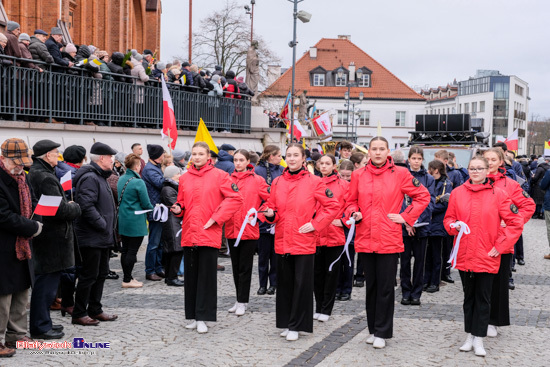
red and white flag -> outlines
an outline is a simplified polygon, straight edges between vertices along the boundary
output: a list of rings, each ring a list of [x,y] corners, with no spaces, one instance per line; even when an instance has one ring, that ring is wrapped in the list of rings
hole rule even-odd
[[[38,204],[35,209],[34,214],[44,216],[55,216],[58,209],[62,200],[62,196],[54,196],[42,195],[39,200]]]
[[[297,119],[295,119],[294,124],[294,136],[297,140],[301,140],[303,136],[304,137],[309,135],[307,133],[306,131]],[[289,135],[291,133],[290,128],[290,122],[287,126],[288,132]]]
[[[325,137],[332,136],[332,127],[330,117],[328,111],[327,111],[311,120],[312,126],[317,136]]]
[[[516,129],[504,142],[509,150],[512,150],[517,151],[518,149],[518,139],[519,141],[518,134],[518,129]]]
[[[72,189],[72,178],[71,171],[67,171],[65,175],[61,177],[60,182],[62,187],[64,191],[68,191]]]
[[[171,149],[175,149],[177,138],[178,138],[177,127],[172,100],[165,82],[163,76],[161,79],[162,83],[163,101],[163,125],[161,135],[163,139],[169,138],[169,145]]]

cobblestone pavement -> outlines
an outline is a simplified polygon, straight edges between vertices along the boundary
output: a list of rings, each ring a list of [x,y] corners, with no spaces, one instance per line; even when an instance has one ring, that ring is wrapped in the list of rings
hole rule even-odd
[[[458,350],[465,337],[462,320],[462,291],[457,271],[451,273],[457,283],[443,286],[439,293],[423,294],[421,306],[403,306],[399,304],[400,290],[396,291],[394,338],[388,341],[386,349],[376,350],[364,342],[368,336],[364,306],[365,288],[354,288],[351,302],[337,302],[331,321],[325,323],[315,322],[314,333],[301,336],[297,342],[288,342],[279,336],[280,330],[275,328],[275,296],[256,296],[258,274],[254,274],[249,309],[245,316],[238,317],[226,311],[235,301],[229,258],[220,258],[220,264],[226,265],[226,270],[218,273],[218,321],[210,324],[209,333],[201,335],[184,328],[186,324],[183,308],[183,288],[165,286],[163,282],[146,282],[142,289],[120,289],[121,280],[107,280],[103,300],[105,311],[119,314],[119,321],[102,323],[97,327],[71,326],[69,316],[64,318],[57,312],[53,312],[54,323],[64,325],[66,334],[63,340],[71,341],[78,336],[89,342],[111,342],[111,349],[91,350],[90,355],[46,354],[32,354],[27,350],[21,350],[12,358],[0,360],[1,366],[115,365],[124,366],[177,365],[200,366],[277,366],[292,365],[347,366],[365,364],[376,366],[467,366],[471,365],[528,366],[548,366],[550,354],[547,348],[550,335],[550,261],[542,258],[549,250],[544,220],[532,220],[527,224],[524,234],[527,265],[518,267],[514,275],[516,286],[510,297],[512,326],[501,328],[498,338],[486,338],[485,344],[488,355],[484,359]],[[134,274],[139,281],[144,279],[144,244]],[[119,259],[112,259],[111,268],[121,274]]]

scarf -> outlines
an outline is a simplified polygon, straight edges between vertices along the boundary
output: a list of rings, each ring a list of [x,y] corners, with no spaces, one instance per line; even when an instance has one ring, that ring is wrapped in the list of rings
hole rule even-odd
[[[11,177],[15,180],[18,186],[18,190],[21,216],[25,218],[30,218],[32,211],[32,202],[29,188],[26,182],[26,178],[25,173],[14,175],[10,173],[1,160],[0,161],[0,167]],[[29,238],[17,236],[16,243],[16,251],[17,259],[21,261],[31,259],[31,251]]]

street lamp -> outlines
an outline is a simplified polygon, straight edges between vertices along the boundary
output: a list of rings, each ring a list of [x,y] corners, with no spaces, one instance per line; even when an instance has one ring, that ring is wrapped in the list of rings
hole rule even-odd
[[[357,143],[357,137],[358,125],[354,119],[354,122],[352,126],[352,135],[355,132],[354,138],[354,142]],[[355,106],[361,104],[364,98],[364,93],[362,92],[360,92],[359,97],[359,103],[355,104],[356,103],[352,104],[352,110],[354,115],[356,114],[355,111]],[[360,119],[360,114],[359,117]],[[355,131],[354,130],[355,127]]]
[[[287,0],[294,4],[293,17],[294,17],[293,26],[293,40],[289,42],[289,47],[293,48],[292,73],[292,85],[290,106],[291,110],[291,114],[290,133],[291,131],[290,141],[292,144],[294,137],[294,104],[295,82],[295,75],[296,53],[296,47],[297,43],[296,39],[297,19],[305,23],[309,22],[311,18],[311,14],[302,10],[298,12],[298,3],[299,3],[305,0]]]
[[[346,140],[348,140],[348,136],[350,119],[350,90],[352,86],[358,86],[358,82],[351,83],[348,79],[347,81],[347,85],[348,89],[344,97],[347,103],[347,113],[346,136]],[[344,76],[344,70],[341,66],[337,71],[337,77],[341,80]],[[355,80],[361,80],[363,75],[363,73],[362,69],[358,69],[356,72],[357,79]],[[363,92],[361,92],[359,96],[360,101],[362,101],[363,97]]]
[[[246,9],[246,14],[250,15],[251,23],[251,37],[250,35],[251,45],[253,42],[253,24],[254,10],[255,0],[251,0],[250,3],[251,3],[251,7],[250,7],[247,5],[244,6],[245,11]]]

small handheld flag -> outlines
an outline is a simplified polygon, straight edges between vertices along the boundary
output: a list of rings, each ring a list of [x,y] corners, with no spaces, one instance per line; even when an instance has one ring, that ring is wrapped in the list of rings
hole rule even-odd
[[[44,216],[55,216],[62,200],[62,196],[54,196],[42,195],[39,200],[38,204],[35,209],[34,214]]]
[[[68,191],[72,189],[72,180],[71,171],[67,171],[65,175],[61,177],[60,182],[62,187],[64,191]]]

